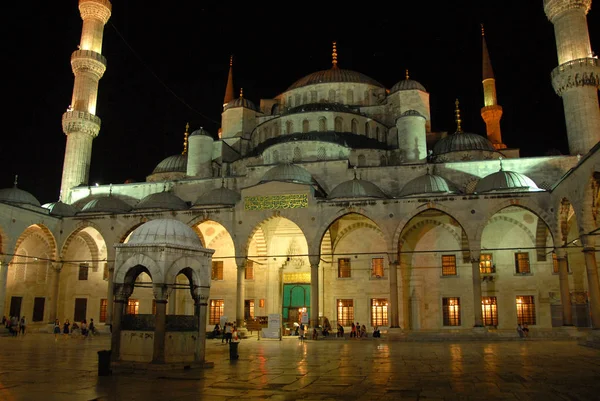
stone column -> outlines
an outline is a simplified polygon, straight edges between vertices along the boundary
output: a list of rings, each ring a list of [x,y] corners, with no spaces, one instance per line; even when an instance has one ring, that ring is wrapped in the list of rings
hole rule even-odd
[[[563,326],[572,326],[572,311],[568,275],[568,271],[566,249],[562,248],[555,248],[555,250],[558,262],[558,268],[560,289],[562,306]]]
[[[198,320],[198,340],[196,344],[195,354],[194,358],[196,362],[202,363],[205,361],[206,341],[206,319],[208,306],[209,292],[209,287],[204,288],[199,288],[194,291],[193,296],[195,303],[195,315]]]
[[[471,260],[472,273],[473,295],[473,303],[474,327],[484,327],[483,323],[482,300],[481,280],[480,269],[480,250],[470,250]]]
[[[390,328],[396,328],[400,327],[399,322],[399,305],[398,290],[397,277],[399,264],[397,261],[390,262],[389,268],[390,276]]]
[[[402,302],[403,320],[404,330],[412,329],[411,324],[411,297],[410,290],[411,282],[410,284],[411,276],[411,265],[403,258],[411,258],[411,256],[404,256],[400,255],[399,259],[400,265],[401,280],[402,290]]]
[[[113,301],[114,295],[113,297],[114,285],[114,262],[107,262],[108,276],[107,300],[107,313],[106,320],[105,324],[113,324]]]
[[[6,293],[7,279],[9,263],[8,264],[9,258],[5,258],[0,260],[0,313],[3,316],[8,315],[5,312],[4,314]]]
[[[584,235],[580,237],[583,245],[583,251],[585,259],[588,283],[589,301],[591,311],[592,327],[594,329],[600,329],[600,284],[598,276],[598,267],[595,254],[595,237],[591,235]]]
[[[50,289],[49,306],[49,323],[53,323],[57,318],[59,290],[60,280],[60,275],[62,270],[63,264],[62,262],[51,263],[51,269],[52,273]]]
[[[311,275],[310,312],[310,318],[309,323],[310,327],[317,327],[319,324],[319,269],[320,255],[316,256],[309,256],[309,260],[311,268]]]
[[[169,297],[167,305],[168,309],[168,314],[171,315],[176,315],[177,313],[177,289],[172,287]],[[175,279],[175,281],[175,286],[177,283]],[[186,313],[181,313],[184,314]]]
[[[121,329],[124,310],[130,296],[133,291],[133,286],[125,284],[116,284],[114,289],[115,293],[113,308],[111,332],[111,361],[118,361],[120,358],[120,351]]]
[[[156,307],[154,336],[153,353],[152,363],[158,364],[165,363],[165,349],[166,327],[166,309],[168,294],[166,284],[161,283],[159,284],[154,284],[153,289]]]
[[[245,274],[246,258],[236,258],[237,272],[236,302],[236,327],[244,327],[244,317],[245,295],[245,288],[244,284]]]

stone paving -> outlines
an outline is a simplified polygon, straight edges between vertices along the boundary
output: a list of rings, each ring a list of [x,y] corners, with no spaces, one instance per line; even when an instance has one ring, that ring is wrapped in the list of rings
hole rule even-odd
[[[97,351],[107,349],[110,343],[108,334],[86,339],[61,337],[56,342],[52,334],[33,333],[20,337],[0,337],[0,401],[37,401],[142,400],[149,401],[218,400],[378,400],[600,400],[600,350],[581,346],[573,341],[542,341],[472,342],[413,342],[391,341],[386,338],[306,341],[300,342],[296,337],[286,337],[282,341],[250,338],[240,341],[238,361],[229,361],[229,348],[218,340],[207,340],[207,361],[214,362],[214,367],[208,369],[98,376]]]

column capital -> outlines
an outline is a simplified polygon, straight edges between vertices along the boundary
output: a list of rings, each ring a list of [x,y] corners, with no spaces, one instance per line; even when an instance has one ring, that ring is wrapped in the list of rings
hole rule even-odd
[[[164,283],[156,283],[158,284],[153,284],[153,290],[154,298],[156,302],[166,302],[168,299],[171,289]]]
[[[479,263],[480,261],[481,249],[471,249],[469,250],[470,254],[470,259],[471,263]]]
[[[115,283],[113,292],[115,298],[115,302],[124,302],[129,298],[133,291],[133,287],[131,284],[119,283]]]
[[[238,269],[245,269],[247,261],[247,258],[245,257],[236,257],[235,259],[236,265]]]
[[[309,255],[309,262],[311,266],[316,265],[318,266],[320,263],[321,257],[320,253],[319,255]]]
[[[57,272],[60,272],[62,269],[64,265],[64,262],[60,261],[56,261],[51,263],[51,268]]]
[[[595,251],[596,239],[594,235],[582,235],[581,234],[580,239],[582,243],[583,249],[584,252],[589,251]]]
[[[192,297],[194,300],[196,304],[206,304],[209,298],[210,291],[210,287],[198,286],[192,290]]]
[[[565,259],[567,255],[567,251],[565,248],[561,247],[556,247],[554,250],[554,251],[556,255],[557,259]]]

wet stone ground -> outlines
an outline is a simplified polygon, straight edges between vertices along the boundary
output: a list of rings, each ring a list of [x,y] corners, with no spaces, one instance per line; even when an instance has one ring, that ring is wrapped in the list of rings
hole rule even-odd
[[[238,360],[229,361],[229,347],[218,340],[207,340],[206,360],[215,363],[213,368],[98,376],[98,351],[108,349],[110,343],[108,334],[86,339],[60,337],[57,342],[51,334],[34,333],[19,337],[0,337],[0,401],[38,401],[139,400],[150,401],[217,400],[459,400],[600,400],[600,350],[581,346],[574,341],[416,342],[390,341],[386,339],[355,339],[299,342],[296,337],[287,337],[281,341],[250,338],[240,341]]]

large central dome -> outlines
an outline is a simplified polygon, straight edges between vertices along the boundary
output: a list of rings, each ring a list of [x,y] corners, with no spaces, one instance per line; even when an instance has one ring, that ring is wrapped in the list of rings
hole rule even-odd
[[[325,83],[362,83],[384,88],[382,84],[371,78],[361,73],[350,70],[336,68],[332,68],[327,70],[317,71],[298,80],[287,89],[287,91],[310,85]]]

